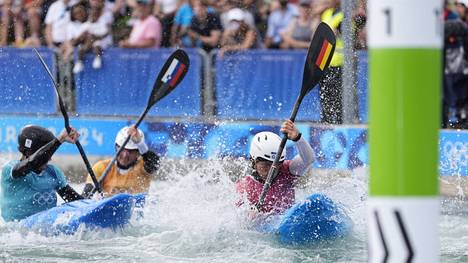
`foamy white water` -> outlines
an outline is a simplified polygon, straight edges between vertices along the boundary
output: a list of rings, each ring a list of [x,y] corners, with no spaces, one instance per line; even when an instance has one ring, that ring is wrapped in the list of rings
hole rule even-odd
[[[367,196],[367,173],[365,169],[355,171],[352,177],[341,177],[330,174],[322,178],[314,178],[298,188],[297,195],[298,200],[317,192],[325,193],[335,200],[342,203],[354,222],[354,231],[349,237],[304,247],[288,247],[278,243],[273,234],[264,234],[247,229],[244,215],[246,210],[234,207],[238,197],[235,191],[235,185],[219,162],[206,162],[206,166],[189,165],[182,162],[167,175],[167,180],[153,182],[144,212],[144,219],[133,220],[131,225],[117,232],[109,231],[80,231],[72,236],[45,237],[35,233],[19,231],[9,224],[0,221],[0,262],[198,262],[366,262],[367,258],[365,203]],[[441,201],[442,211],[440,227],[441,237],[441,262],[468,262],[468,203],[460,199],[449,199]],[[81,190],[81,185],[75,187]]]

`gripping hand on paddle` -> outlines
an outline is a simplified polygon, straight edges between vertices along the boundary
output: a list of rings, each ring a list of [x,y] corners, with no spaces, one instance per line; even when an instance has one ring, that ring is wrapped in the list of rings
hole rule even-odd
[[[280,131],[287,136],[287,138],[291,140],[296,141],[300,138],[300,133],[298,129],[296,127],[294,123],[290,120],[285,120],[287,121],[284,121],[281,127]]]
[[[61,143],[65,142],[65,141],[73,144],[76,143],[76,142],[80,136],[80,135],[77,130],[72,127],[70,127],[70,132],[67,132],[66,128],[65,130],[64,128],[57,138]]]
[[[135,144],[139,144],[140,143],[142,139],[142,135],[139,132],[137,128],[133,125],[128,129],[128,135],[132,136],[131,137],[131,139]]]

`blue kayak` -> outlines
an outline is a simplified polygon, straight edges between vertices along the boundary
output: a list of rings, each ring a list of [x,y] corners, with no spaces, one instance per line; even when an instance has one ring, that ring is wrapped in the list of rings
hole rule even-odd
[[[132,215],[135,206],[142,206],[145,198],[144,194],[133,195],[121,193],[114,196],[97,201],[88,199],[81,200],[70,202],[30,216],[24,219],[19,222],[20,226],[29,229],[34,230],[46,235],[65,234],[74,234],[81,225],[88,229],[105,228],[114,229],[126,225],[129,221]]]
[[[346,214],[341,207],[324,194],[313,194],[301,202],[297,203],[283,214],[276,216],[271,216],[263,220],[261,224],[257,224],[254,228],[263,232],[274,233],[278,239],[280,243],[288,245],[307,245],[318,241],[338,238],[346,235],[352,230],[352,221]]]

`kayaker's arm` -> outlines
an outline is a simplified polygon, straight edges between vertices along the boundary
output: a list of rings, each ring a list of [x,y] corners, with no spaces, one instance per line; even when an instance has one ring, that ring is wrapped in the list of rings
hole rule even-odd
[[[84,199],[81,195],[76,192],[72,187],[67,184],[66,186],[57,190],[57,192],[65,202],[69,202],[77,200]]]
[[[145,171],[151,174],[158,170],[160,165],[160,159],[158,155],[154,152],[149,150],[143,154],[142,155],[144,162],[144,167]]]
[[[51,158],[57,149],[60,147],[61,143],[58,139],[54,139],[42,147],[30,156],[22,160],[13,167],[12,172],[12,177],[17,178],[25,175],[32,171],[37,170],[42,166],[48,163]]]
[[[94,181],[93,183],[90,176],[88,173],[86,182],[81,194],[84,198],[91,198],[94,193],[93,192],[93,191],[95,187]],[[92,168],[93,171],[98,181],[107,165],[107,163],[97,162]],[[100,185],[102,189],[102,187],[103,181]]]
[[[314,153],[312,148],[308,142],[301,136],[299,140],[295,142],[297,149],[298,147],[299,154],[295,156],[293,160],[291,162],[289,168],[290,172],[295,175],[301,175],[307,170],[314,160]]]
[[[156,171],[159,167],[160,162],[159,157],[156,153],[150,150],[144,141],[145,140],[141,140],[137,145],[139,152],[143,158],[144,162],[144,168],[146,172],[151,174],[152,173]]]
[[[153,173],[158,169],[159,169],[160,164],[160,160],[158,155],[152,151],[148,150],[146,146],[146,150],[142,155],[144,163],[144,168],[147,173]],[[86,183],[83,190],[82,195],[83,196],[88,198],[90,194],[94,188],[94,185],[90,183]],[[142,148],[138,150],[142,151]],[[145,150],[144,147],[143,150]]]

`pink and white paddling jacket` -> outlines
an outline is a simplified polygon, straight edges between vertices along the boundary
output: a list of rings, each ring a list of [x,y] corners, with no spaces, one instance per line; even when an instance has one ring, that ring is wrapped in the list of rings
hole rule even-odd
[[[299,153],[291,160],[287,160],[282,163],[279,169],[278,175],[272,183],[270,188],[265,198],[264,203],[260,209],[264,213],[282,213],[293,205],[295,201],[295,182],[297,178],[303,174],[312,163],[314,159],[314,154],[311,146],[305,139],[301,138],[296,143]],[[253,176],[249,175],[237,181],[236,188],[237,192],[246,197],[250,204],[251,205],[255,205],[258,201],[263,189],[263,182],[258,181]],[[236,204],[239,206],[244,202],[240,201]]]
[[[261,211],[265,213],[281,213],[291,207],[295,200],[294,182],[298,176],[292,174],[289,170],[290,160],[288,160],[281,164],[279,172],[272,184],[265,198],[263,206],[261,207]],[[257,203],[262,192],[263,187],[263,183],[256,180],[250,175],[241,179],[236,186],[238,194],[239,193],[246,196],[250,204],[253,205]]]

